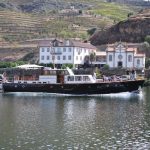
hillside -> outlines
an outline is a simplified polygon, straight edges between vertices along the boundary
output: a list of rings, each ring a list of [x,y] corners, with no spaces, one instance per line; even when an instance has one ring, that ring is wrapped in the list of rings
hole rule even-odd
[[[10,11],[6,10],[8,11],[0,11],[0,39],[6,41],[10,42],[15,41],[22,39],[23,40],[29,38],[33,38],[39,35],[42,30],[43,26],[41,21],[42,20],[37,17],[34,17],[29,14],[23,13],[14,12]]]
[[[129,13],[133,13],[134,10],[127,6],[114,3],[109,3],[101,1],[93,0],[83,0],[79,3],[78,1],[64,0],[55,1],[47,0],[49,1],[43,0],[30,0],[32,1],[24,0],[21,1],[17,0],[1,0],[0,5],[0,41],[7,42],[22,41],[35,38],[52,37],[56,36],[67,38],[77,38],[86,39],[88,38],[87,31],[92,28],[96,28],[102,30],[107,27],[109,27],[115,23],[126,18]],[[70,9],[70,6],[74,6],[74,10]],[[30,5],[36,9],[28,10],[31,9]],[[39,7],[33,3],[37,3]],[[81,12],[79,15],[79,11]],[[25,10],[23,9],[28,8]]]
[[[113,43],[117,41],[131,42],[140,43],[138,42],[143,42],[146,36],[149,35],[150,35],[150,10],[148,9],[140,13],[135,16],[131,16],[131,17],[124,21],[122,21],[113,26],[108,29],[104,31],[100,31],[96,33],[92,36],[90,40],[93,45],[98,45],[110,43]]]
[[[0,60],[3,61],[13,61],[22,59],[25,60],[30,54],[30,50],[34,49],[35,51],[32,53],[38,53],[37,45],[30,45],[26,41],[26,45],[22,45],[20,44],[27,40],[42,38],[60,37],[65,38],[79,38],[83,40],[90,38],[86,31],[95,28],[98,30],[104,30],[117,23],[118,22],[127,18],[128,14],[135,13],[139,10],[133,7],[127,6],[123,4],[119,4],[114,2],[106,2],[102,0],[54,0],[56,1],[50,0],[0,0]],[[35,60],[34,58],[31,60]],[[34,57],[34,55],[31,56]]]

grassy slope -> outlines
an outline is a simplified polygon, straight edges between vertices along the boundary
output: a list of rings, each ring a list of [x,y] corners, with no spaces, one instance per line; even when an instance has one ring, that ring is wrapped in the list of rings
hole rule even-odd
[[[86,30],[94,27],[99,28],[105,28],[102,26],[107,26],[112,25],[115,19],[115,21],[119,21],[127,18],[127,14],[133,11],[128,7],[126,6],[113,3],[107,3],[100,0],[80,0],[80,2],[81,3],[91,4],[91,6],[90,10],[83,10],[89,12],[94,15],[90,17],[69,17],[61,18],[57,17],[57,14],[53,17],[49,14],[43,18],[43,16],[36,16],[36,17],[30,14],[21,13],[9,11],[0,11],[0,39],[11,41],[23,40],[31,38],[35,38],[51,36],[57,34],[58,36],[65,37],[79,37],[84,39],[87,38],[87,34]],[[94,18],[95,14],[101,15],[103,17],[99,18]],[[79,26],[80,27],[76,28],[75,29],[72,25],[74,24]],[[72,0],[72,2],[74,2],[79,3],[79,1],[77,0]],[[23,3],[27,2],[28,1],[24,0]],[[71,0],[66,0],[67,3]],[[15,1],[17,4],[17,0],[12,0]]]

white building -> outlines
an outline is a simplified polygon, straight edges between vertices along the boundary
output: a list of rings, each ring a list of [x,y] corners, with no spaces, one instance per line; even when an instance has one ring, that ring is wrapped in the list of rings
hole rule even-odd
[[[89,43],[85,43],[73,40],[59,40],[53,39],[55,40],[45,40],[40,42],[39,47],[40,50],[39,55],[39,63],[48,64],[55,64],[56,66],[60,66],[64,64],[72,64],[75,66],[82,65],[86,62],[89,62],[89,58],[87,56],[94,52],[96,55],[96,60],[91,63],[100,68],[106,64],[108,64],[110,68],[119,68],[117,67],[124,68],[135,68],[140,69],[145,68],[145,54],[141,53],[138,52],[137,45],[129,43],[121,43],[121,42],[109,45],[108,46],[105,51],[97,51],[97,48]]]
[[[119,67],[124,68],[138,68],[140,69],[145,67],[145,54],[141,53],[138,53],[137,47],[136,47],[132,45],[122,44],[124,43],[119,42],[119,43],[111,45],[108,45],[107,49],[106,50],[106,56],[107,64],[108,64],[110,68],[115,68]]]
[[[77,41],[71,40],[56,40],[56,39],[52,41],[44,41],[40,42],[39,47],[40,50],[39,55],[39,63],[48,64],[62,65],[65,64],[72,64],[76,66],[83,64],[84,64],[85,60],[85,56],[89,56],[91,52],[92,53],[95,52],[96,54],[96,47],[95,47],[89,43],[85,43]]]

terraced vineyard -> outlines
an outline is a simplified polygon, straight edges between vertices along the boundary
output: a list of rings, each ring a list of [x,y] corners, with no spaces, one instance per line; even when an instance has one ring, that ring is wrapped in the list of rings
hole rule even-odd
[[[80,38],[84,39],[87,38],[87,30],[94,27],[100,28],[104,21],[105,25],[112,24],[112,21],[109,19],[100,18],[83,16],[79,16],[73,17],[75,16],[65,17],[61,17],[56,15],[52,16],[48,16],[46,17],[41,15],[41,16],[33,15],[25,13],[21,13],[8,11],[0,11],[0,41],[4,43],[5,42],[23,41],[29,39],[46,37],[55,36],[57,33],[57,36],[66,38],[69,37]]]
[[[11,41],[21,40],[29,38],[32,38],[37,36],[42,32],[44,27],[43,27],[41,19],[37,18],[39,17],[32,16],[28,14],[23,13],[13,12],[6,10],[8,11],[0,11],[0,39],[2,39],[6,41],[13,42]]]

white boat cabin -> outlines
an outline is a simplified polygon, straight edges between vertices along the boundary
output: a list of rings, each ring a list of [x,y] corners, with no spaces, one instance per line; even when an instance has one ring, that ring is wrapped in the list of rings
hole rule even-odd
[[[50,83],[55,84],[60,84],[60,83],[62,84],[67,83],[71,84],[76,83],[94,83],[96,82],[96,78],[95,78],[91,75],[75,75],[72,70],[68,68],[66,69],[58,69],[44,68],[42,75],[39,75],[39,78],[36,80],[14,80],[15,83],[35,83],[35,84],[37,83],[46,84]]]

